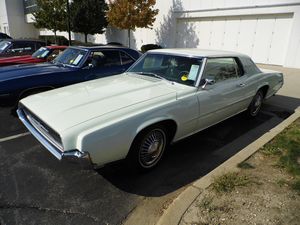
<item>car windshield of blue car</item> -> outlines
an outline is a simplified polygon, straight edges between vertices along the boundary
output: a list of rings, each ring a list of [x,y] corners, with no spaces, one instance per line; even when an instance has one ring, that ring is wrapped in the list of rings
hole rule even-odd
[[[45,47],[41,47],[41,48],[37,50],[37,51],[32,54],[32,57],[37,58],[43,58],[47,57],[50,51],[51,50]]]
[[[184,57],[186,56],[169,55],[153,53],[148,53],[139,61],[126,72],[155,77],[159,79],[167,80],[191,86],[194,86],[198,77],[202,64],[202,58]]]
[[[73,48],[68,48],[61,54],[56,57],[53,61],[55,64],[59,64],[72,66],[76,66],[80,65],[80,64],[85,57],[85,56],[87,53],[87,51]]]
[[[1,41],[0,44],[0,53],[5,51],[6,49],[10,44],[10,42],[6,41]]]

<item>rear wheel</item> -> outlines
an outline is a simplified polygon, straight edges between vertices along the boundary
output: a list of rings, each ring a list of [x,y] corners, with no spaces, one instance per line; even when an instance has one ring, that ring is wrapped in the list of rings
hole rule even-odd
[[[249,106],[247,111],[247,115],[251,118],[256,117],[258,114],[261,108],[263,102],[264,96],[262,90],[259,90],[253,98]]]
[[[130,162],[130,166],[134,166],[141,170],[145,171],[149,170],[153,168],[160,162],[163,155],[168,144],[168,138],[165,126],[156,125],[148,128],[140,133],[136,138],[131,148],[129,153],[128,160]]]

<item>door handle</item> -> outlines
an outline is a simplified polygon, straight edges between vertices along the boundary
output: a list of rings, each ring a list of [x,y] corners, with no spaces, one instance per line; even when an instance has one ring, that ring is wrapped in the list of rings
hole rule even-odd
[[[239,87],[243,87],[247,84],[243,83],[238,84]]]

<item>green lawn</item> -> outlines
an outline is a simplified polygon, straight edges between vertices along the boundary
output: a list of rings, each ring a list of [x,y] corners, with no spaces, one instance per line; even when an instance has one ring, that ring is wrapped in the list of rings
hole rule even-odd
[[[262,152],[266,155],[274,156],[277,161],[276,165],[284,169],[290,173],[294,178],[291,185],[294,189],[300,192],[300,118],[291,125],[277,136],[270,142],[263,147]]]

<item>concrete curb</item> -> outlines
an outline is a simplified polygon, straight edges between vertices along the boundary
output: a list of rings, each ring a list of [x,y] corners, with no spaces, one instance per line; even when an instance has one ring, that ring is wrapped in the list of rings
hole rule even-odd
[[[264,145],[270,141],[292,123],[300,117],[300,107],[298,107],[293,114],[286,119],[268,132],[247,146],[232,157],[203,177],[196,181],[190,186],[181,193],[170,205],[160,218],[156,225],[172,225],[179,224],[183,215],[190,206],[201,193],[205,189],[210,186],[212,182],[214,177],[218,176],[230,171],[237,171],[240,169],[236,166],[240,163],[244,161],[252,155],[257,151]]]

